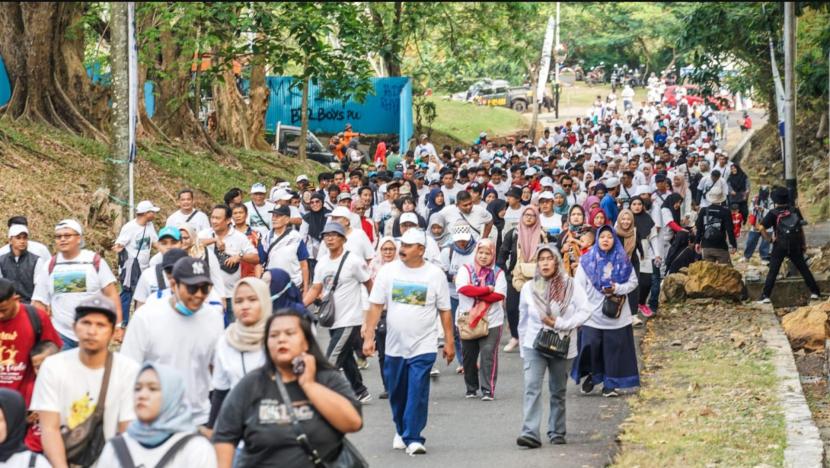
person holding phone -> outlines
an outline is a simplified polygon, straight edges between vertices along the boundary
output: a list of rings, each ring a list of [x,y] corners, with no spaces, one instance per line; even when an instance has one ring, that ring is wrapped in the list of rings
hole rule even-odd
[[[359,431],[362,427],[361,404],[355,397],[350,384],[343,375],[328,362],[312,333],[310,320],[298,312],[290,309],[282,309],[267,319],[263,346],[266,356],[265,365],[247,374],[229,393],[222,406],[215,428],[213,439],[219,468],[272,466],[291,467],[313,466],[297,439],[297,435],[291,423],[291,411],[295,414],[310,445],[326,463],[337,458],[344,447],[344,434]],[[293,405],[287,406],[275,379],[281,380]],[[244,449],[236,456],[236,447],[240,441],[244,441]]]

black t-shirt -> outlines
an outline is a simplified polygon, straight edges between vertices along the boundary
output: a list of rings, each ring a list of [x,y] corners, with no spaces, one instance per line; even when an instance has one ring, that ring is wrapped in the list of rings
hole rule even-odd
[[[733,228],[730,211],[722,205],[711,205],[700,210],[696,222],[696,230],[700,240],[700,244],[702,248],[728,249],[727,238],[731,247],[736,248],[737,244]],[[719,228],[721,232],[715,239],[705,239],[705,230],[707,226]],[[713,219],[709,219],[707,225],[707,217]]]
[[[765,229],[770,229],[775,227],[779,216],[783,211],[791,209],[788,207],[783,207],[777,206],[767,212],[761,221],[761,223]],[[803,236],[795,236],[792,240],[796,246],[803,246],[804,241]],[[802,220],[804,219],[799,208],[794,208],[794,210]],[[774,243],[778,243],[780,239],[776,233],[774,236]]]
[[[231,391],[224,401],[215,428],[213,441],[230,443],[236,446],[240,440],[244,440],[245,446],[235,466],[243,467],[309,467],[313,466],[298,443],[290,422],[290,418],[276,385],[271,376],[267,365],[246,375]],[[309,403],[297,381],[285,384],[300,423],[310,442],[325,461],[339,454],[343,435],[324,419]],[[361,407],[345,377],[337,370],[318,370],[316,377],[317,382],[346,397],[360,411]]]

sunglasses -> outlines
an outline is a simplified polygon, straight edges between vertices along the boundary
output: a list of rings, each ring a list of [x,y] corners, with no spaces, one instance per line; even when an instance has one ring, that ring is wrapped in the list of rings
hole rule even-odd
[[[210,292],[212,285],[208,283],[202,283],[204,284],[192,285],[185,285],[187,291],[189,295],[194,295],[198,292],[200,292],[205,295],[206,295]]]

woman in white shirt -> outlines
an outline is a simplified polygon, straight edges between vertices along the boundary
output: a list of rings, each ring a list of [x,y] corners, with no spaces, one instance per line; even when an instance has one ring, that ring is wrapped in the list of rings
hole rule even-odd
[[[545,372],[549,373],[550,407],[547,436],[551,443],[564,445],[566,433],[566,392],[568,369],[572,360],[577,354],[577,342],[576,329],[588,319],[590,310],[585,301],[584,291],[578,288],[565,270],[562,260],[554,244],[541,244],[536,251],[537,270],[532,281],[527,281],[520,292],[519,319],[520,354],[524,362],[524,396],[522,433],[517,439],[518,446],[540,448],[540,428],[544,411],[542,399],[542,388]],[[537,336],[557,332],[560,338],[570,340],[564,355],[537,350],[535,344]]]
[[[258,278],[248,277],[240,280],[236,283],[233,293],[233,311],[235,319],[226,329],[224,334],[217,340],[213,364],[212,385],[214,389],[211,399],[211,415],[208,427],[212,427],[225,398],[232,388],[247,374],[265,363],[265,355],[263,351],[263,342],[265,322],[272,313],[271,293],[268,284]]]
[[[217,466],[216,456],[211,444],[206,438],[198,434],[196,426],[191,417],[191,411],[185,399],[185,383],[179,372],[174,368],[159,364],[145,363],[139,372],[135,384],[135,413],[137,419],[130,424],[126,432],[110,440],[105,447],[96,465],[101,467],[132,466],[168,466],[172,467],[187,466],[213,468]]]
[[[632,324],[632,316],[626,307],[627,295],[636,288],[638,283],[637,274],[620,240],[610,226],[604,225],[598,229],[596,242],[589,252],[582,256],[574,279],[576,287],[584,289],[591,314],[587,321],[580,329],[579,352],[571,371],[572,378],[579,383],[584,378],[582,385],[582,394],[589,394],[599,382],[603,384],[602,395],[608,397],[619,396],[617,389],[640,386]]]
[[[507,285],[504,272],[495,265],[496,257],[496,245],[491,239],[481,239],[475,246],[473,262],[464,264],[455,277],[455,285],[458,295],[458,304],[456,314],[456,323],[461,333],[462,358],[466,388],[466,398],[476,398],[480,388],[482,401],[493,401],[498,370],[498,348],[504,321],[504,311],[502,302],[506,295]],[[462,329],[462,318],[473,331],[481,320],[486,320],[487,333],[479,338],[464,339]]]
[[[45,468],[51,466],[44,456],[28,450],[24,442],[28,427],[26,421],[26,409],[24,400],[21,394],[11,389],[0,388],[0,467],[19,468]]]

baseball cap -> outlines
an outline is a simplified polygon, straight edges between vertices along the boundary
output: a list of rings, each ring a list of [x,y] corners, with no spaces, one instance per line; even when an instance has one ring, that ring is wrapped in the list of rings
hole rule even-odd
[[[655,183],[665,182],[667,179],[667,175],[661,172],[657,172],[659,173],[655,174]]]
[[[278,206],[269,211],[272,215],[291,217],[291,212],[289,207],[287,206]]]
[[[161,263],[162,269],[167,270],[168,272],[172,270],[176,262],[180,259],[188,256],[188,252],[183,249],[178,248],[174,248],[169,250],[163,254]]]
[[[177,283],[188,285],[213,284],[209,275],[208,266],[202,258],[195,258],[187,256],[176,261],[173,267],[172,274]]]
[[[27,226],[19,224],[14,224],[9,228],[8,237],[10,238],[15,237],[23,233],[28,235],[29,233]]]
[[[345,238],[346,236],[345,230],[341,224],[336,222],[327,222],[324,227],[321,234],[324,235],[328,233],[335,233]]]
[[[159,231],[158,238],[160,240],[166,237],[169,237],[177,241],[181,241],[181,234],[179,229],[175,227],[171,226],[165,226]]]
[[[325,216],[330,217],[338,217],[350,219],[353,213],[347,208],[342,206],[336,206],[333,211]]]
[[[555,186],[552,178],[546,176],[541,179],[540,184],[543,187],[553,187]]]
[[[135,209],[136,214],[143,214],[149,212],[156,212],[160,211],[160,208],[156,206],[151,202],[147,200],[139,202]]]
[[[521,198],[522,194],[522,190],[520,188],[516,187],[511,187],[506,193],[506,197],[508,197]]]
[[[524,172],[524,175],[527,176],[533,176],[536,174],[536,170],[532,167],[528,167]]]
[[[614,188],[620,185],[620,180],[616,177],[609,177],[609,178],[605,180],[605,186],[609,189]]]
[[[636,190],[636,194],[635,196],[645,195],[646,194],[651,194],[651,190],[649,186],[647,185],[639,185]]]
[[[472,237],[471,227],[465,223],[456,223],[452,228],[452,242],[465,241],[471,241]]]
[[[76,221],[72,219],[66,219],[59,222],[55,227],[55,231],[66,228],[74,230],[78,235],[83,235],[83,230],[80,224]]]
[[[553,200],[555,195],[551,192],[547,191],[543,191],[538,195],[537,199],[540,200]]]
[[[339,194],[337,198],[337,202],[339,202],[345,200],[350,200],[353,198],[352,197],[351,193],[347,191],[348,192],[343,192]]]
[[[266,193],[267,191],[265,185],[261,183],[256,183],[252,185],[250,192],[251,194],[260,193]]]
[[[424,231],[418,228],[409,229],[401,236],[400,241],[403,244],[415,244],[426,245],[426,235]]]
[[[98,293],[82,301],[75,309],[75,321],[79,320],[83,317],[91,313],[103,313],[113,325],[116,324],[117,316],[114,303],[108,298],[100,293]]]
[[[308,176],[304,174],[303,174],[301,175],[300,175],[296,178],[295,183],[300,183],[298,182],[304,181],[308,182],[309,180]]]
[[[417,225],[418,223],[418,219],[416,214],[414,213],[409,212],[401,214],[401,215],[399,219],[399,224],[409,223]]]
[[[283,189],[278,189],[274,194],[273,198],[277,201],[286,201],[291,199],[292,197],[291,193],[287,190]]]

